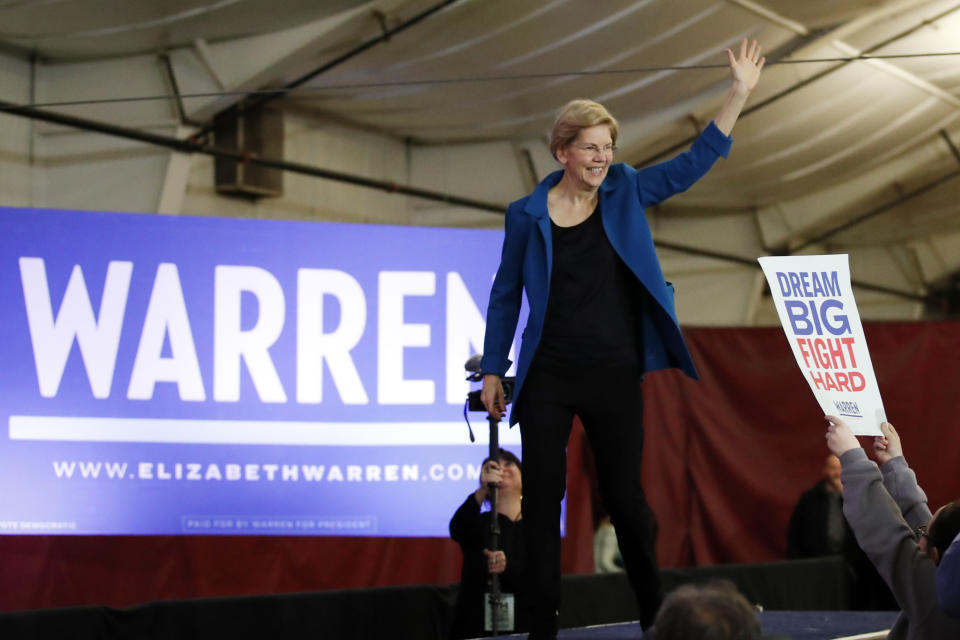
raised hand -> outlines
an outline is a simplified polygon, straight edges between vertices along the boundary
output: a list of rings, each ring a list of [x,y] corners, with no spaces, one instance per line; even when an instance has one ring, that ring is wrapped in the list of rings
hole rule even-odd
[[[839,457],[844,453],[850,450],[861,447],[859,443],[848,424],[838,417],[828,415],[824,417],[828,422],[828,428],[826,433],[827,445],[831,452],[835,455]]]
[[[761,56],[761,47],[755,39],[748,44],[747,39],[742,39],[738,58],[729,48],[725,50],[727,54],[734,83],[739,85],[748,92],[753,90],[757,84],[766,58]]]
[[[502,469],[499,463],[489,459],[483,466],[480,473],[480,485],[474,494],[477,503],[482,506],[483,502],[487,499],[489,492],[490,485],[499,485],[502,479]]]
[[[502,470],[500,464],[492,459],[486,462],[481,470],[481,476],[480,481],[482,485],[499,484],[502,479]]]
[[[895,457],[903,455],[902,447],[900,438],[893,425],[888,422],[884,422],[880,426],[883,436],[875,437],[873,446],[875,456],[879,464],[883,464]]]

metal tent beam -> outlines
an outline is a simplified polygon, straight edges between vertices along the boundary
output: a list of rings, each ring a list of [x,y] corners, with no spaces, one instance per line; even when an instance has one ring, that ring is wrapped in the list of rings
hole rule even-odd
[[[505,210],[505,204],[486,202],[437,191],[403,185],[390,181],[378,180],[319,167],[276,159],[260,157],[243,152],[221,149],[211,145],[202,143],[193,137],[182,140],[176,137],[164,136],[143,131],[6,102],[0,100],[0,113],[4,113],[137,141],[185,153],[196,153],[289,172],[316,177],[449,204],[500,213]]]

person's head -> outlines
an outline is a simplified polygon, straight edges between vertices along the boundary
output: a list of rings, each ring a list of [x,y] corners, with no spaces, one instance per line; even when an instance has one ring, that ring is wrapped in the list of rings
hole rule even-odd
[[[956,500],[941,507],[933,516],[920,540],[920,548],[938,565],[940,559],[960,531],[960,500]]]
[[[762,638],[762,631],[754,607],[739,593],[734,585],[727,581],[713,581],[708,583],[683,585],[674,590],[665,598],[651,631],[651,640],[758,640]]]
[[[577,99],[569,102],[561,108],[555,120],[551,134],[550,149],[552,156],[565,166],[565,170],[571,177],[584,181],[587,185],[598,187],[605,177],[612,158],[618,135],[618,122],[600,103],[586,99]]]
[[[827,456],[823,469],[823,476],[830,490],[838,493],[842,491],[841,473],[842,469],[840,461],[836,455],[831,454]]]
[[[506,489],[515,488],[522,491],[522,471],[520,459],[514,454],[508,450],[501,448],[499,450],[499,461],[502,473],[501,488]],[[481,464],[481,468],[489,462],[492,458],[487,456]]]

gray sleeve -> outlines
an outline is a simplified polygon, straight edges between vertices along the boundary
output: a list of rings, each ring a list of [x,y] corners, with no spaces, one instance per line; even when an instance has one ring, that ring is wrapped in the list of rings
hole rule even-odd
[[[861,547],[889,586],[901,608],[914,626],[922,628],[924,624],[943,615],[937,606],[935,586],[936,567],[931,559],[920,550],[911,527],[904,518],[894,499],[888,491],[885,480],[876,464],[868,459],[863,449],[857,448],[841,455],[844,508],[844,513]],[[904,470],[908,470],[904,461],[889,470],[894,474],[891,485],[915,517],[925,511],[929,513],[924,502],[916,502],[922,495],[912,474],[900,473]]]
[[[909,468],[903,455],[890,460],[881,467],[884,485],[890,495],[896,503],[908,525],[914,529],[919,526],[925,526],[930,520],[932,515],[927,504],[927,498],[922,489],[918,486],[915,473]]]

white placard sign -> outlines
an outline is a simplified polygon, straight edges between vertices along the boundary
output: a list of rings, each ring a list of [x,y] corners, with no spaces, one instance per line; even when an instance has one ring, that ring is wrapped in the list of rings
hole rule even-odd
[[[846,420],[856,435],[882,435],[878,425],[886,419],[870,356],[850,282],[848,255],[770,257],[760,257],[759,261],[767,279],[778,314],[797,363],[825,414],[840,416]]]

